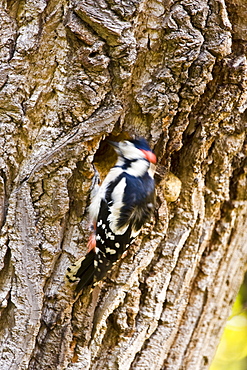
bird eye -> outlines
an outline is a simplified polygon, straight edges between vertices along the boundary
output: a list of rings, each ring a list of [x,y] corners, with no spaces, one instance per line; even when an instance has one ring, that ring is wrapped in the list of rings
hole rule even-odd
[[[123,146],[127,146],[128,144],[129,143],[125,140],[122,142]]]

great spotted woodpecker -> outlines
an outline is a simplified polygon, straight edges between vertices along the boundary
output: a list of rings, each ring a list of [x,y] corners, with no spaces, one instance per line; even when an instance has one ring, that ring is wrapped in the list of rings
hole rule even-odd
[[[94,225],[94,231],[90,238],[88,245],[89,249],[87,254],[67,269],[66,277],[70,282],[74,282],[80,279],[76,289],[78,291],[101,280],[111,268],[113,264],[117,261],[140,231],[141,227],[149,220],[154,208],[155,189],[153,176],[156,157],[144,138],[119,142],[109,142],[114,148],[119,156],[116,165],[109,172],[96,193],[91,200],[89,211],[90,222]]]

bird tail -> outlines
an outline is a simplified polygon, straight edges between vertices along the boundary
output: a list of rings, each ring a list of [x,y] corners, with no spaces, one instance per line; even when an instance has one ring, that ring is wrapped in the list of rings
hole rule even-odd
[[[67,277],[68,281],[72,283],[78,281],[78,279],[80,279],[76,288],[77,293],[78,292],[84,288],[86,286],[92,285],[94,281],[95,269],[94,263],[95,257],[95,251],[91,250],[86,256],[81,258],[77,261],[67,268],[66,279]]]

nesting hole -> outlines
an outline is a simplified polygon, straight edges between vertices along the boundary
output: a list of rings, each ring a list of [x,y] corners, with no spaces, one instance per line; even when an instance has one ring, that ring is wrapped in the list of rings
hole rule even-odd
[[[123,132],[118,135],[110,135],[103,140],[102,140],[98,149],[95,154],[93,163],[98,172],[99,172],[100,178],[102,181],[104,179],[109,171],[115,164],[117,160],[117,155],[115,151],[111,145],[110,146],[109,141],[113,141],[118,142],[123,140],[130,139],[130,135],[125,132]]]

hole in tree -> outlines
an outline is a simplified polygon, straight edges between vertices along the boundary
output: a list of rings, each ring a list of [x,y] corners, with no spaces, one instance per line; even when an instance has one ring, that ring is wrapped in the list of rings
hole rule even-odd
[[[118,135],[110,135],[103,140],[102,140],[98,149],[95,154],[93,163],[100,175],[100,179],[103,180],[106,176],[109,171],[115,164],[117,160],[117,155],[115,151],[112,146],[107,142],[110,141],[114,141],[118,142],[123,140],[130,139],[130,135],[125,132],[123,132]]]
[[[95,52],[91,52],[89,55],[90,58],[95,58],[93,57],[97,56],[98,52],[94,51]]]

